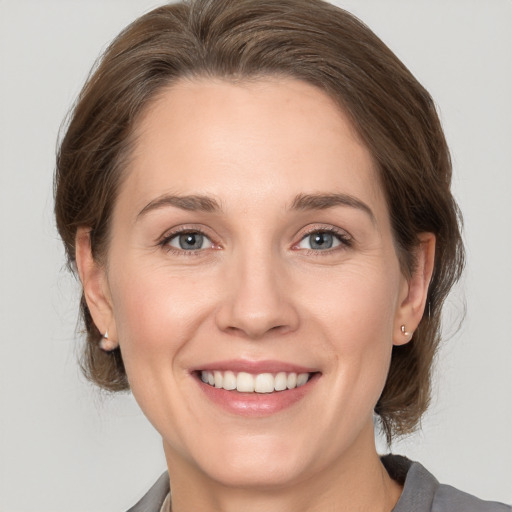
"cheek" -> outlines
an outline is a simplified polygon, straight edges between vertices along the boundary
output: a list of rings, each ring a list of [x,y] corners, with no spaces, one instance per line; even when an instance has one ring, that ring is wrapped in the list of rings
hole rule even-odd
[[[320,275],[311,274],[297,293],[305,297],[310,297],[307,301],[307,308],[311,313],[312,320],[317,320],[320,324],[333,331],[333,337],[345,340],[350,346],[353,339],[357,346],[361,344],[371,343],[377,333],[380,339],[387,338],[391,343],[395,316],[398,307],[400,275],[397,267],[386,268],[381,265],[367,265],[353,264],[345,267],[335,272],[331,272]]]
[[[167,269],[153,267],[145,269],[140,264],[135,272],[118,272],[112,278],[112,298],[117,331],[126,369],[131,385],[136,376],[151,372],[150,368],[172,364],[182,348],[195,334],[197,330],[209,313],[214,300],[215,288],[196,276],[190,275],[186,276],[171,272]]]
[[[365,407],[371,412],[382,391],[387,376],[393,343],[394,320],[399,300],[399,289],[400,277],[398,266],[385,269],[379,265],[360,267],[354,265],[328,280],[321,280],[324,283],[322,293],[311,294],[308,310],[310,323],[322,331],[321,339],[326,340],[323,346],[319,346],[318,350],[328,351],[332,371],[335,377],[339,400],[349,400],[355,408]],[[314,286],[316,280],[309,281],[308,287]]]

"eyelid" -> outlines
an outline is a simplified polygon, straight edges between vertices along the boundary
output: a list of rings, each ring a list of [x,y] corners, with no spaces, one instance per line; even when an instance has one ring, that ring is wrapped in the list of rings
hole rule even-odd
[[[190,252],[208,249],[213,247],[213,243],[209,237],[202,233],[195,231],[190,232],[185,231],[180,233],[175,234],[167,238],[166,244],[173,248],[178,250],[182,250],[186,252]],[[197,237],[201,242],[201,246],[197,249],[186,249],[181,246],[181,237],[186,237],[192,236]],[[203,246],[206,244],[205,248]]]
[[[332,225],[320,224],[316,224],[305,227],[300,233],[298,240],[292,245],[292,249],[304,252],[309,252],[317,254],[322,253],[329,253],[338,250],[342,250],[352,246],[354,241],[353,237],[345,230]],[[214,237],[205,226],[189,224],[191,225],[182,225],[171,228],[166,231],[157,239],[156,244],[158,246],[164,247],[168,250],[175,253],[191,255],[206,251],[206,249],[192,250],[187,251],[170,246],[168,241],[179,235],[189,233],[198,233],[210,240],[212,249],[218,249],[222,248],[220,243],[216,241]],[[340,242],[340,246],[322,251],[310,249],[302,249],[298,247],[304,238],[315,233],[332,233]]]
[[[323,253],[327,253],[353,246],[354,238],[346,231],[335,226],[322,224],[318,224],[316,225],[308,226],[305,230],[300,233],[298,241],[293,244],[292,249],[311,252],[316,254]],[[314,233],[329,233],[334,235],[340,242],[340,246],[330,249],[322,250],[324,251],[309,249],[302,249],[298,246],[304,239]]]
[[[167,230],[156,240],[156,245],[166,248],[167,251],[183,254],[191,255],[206,251],[208,249],[189,250],[185,250],[171,246],[169,243],[172,239],[180,235],[191,233],[195,233],[200,234],[206,238],[211,242],[211,249],[220,249],[220,244],[215,241],[215,237],[208,232],[210,231],[203,226],[193,225],[182,225],[180,226],[174,227]]]

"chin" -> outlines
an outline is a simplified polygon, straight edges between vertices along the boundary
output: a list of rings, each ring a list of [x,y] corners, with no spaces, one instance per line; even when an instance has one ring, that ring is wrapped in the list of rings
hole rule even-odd
[[[191,432],[187,442],[179,448],[179,453],[173,450],[172,446],[164,442],[168,461],[172,461],[170,465],[171,477],[173,471],[178,472],[191,470],[202,474],[203,481],[215,482],[225,487],[249,489],[276,489],[306,478],[311,466],[308,451],[299,448],[306,445],[300,436],[289,434],[288,429],[275,430],[273,434],[269,432],[261,433],[256,432],[242,433],[235,429],[229,432],[204,432],[200,435]],[[193,443],[186,447],[194,439]]]
[[[242,454],[226,454],[222,459],[205,461],[203,469],[210,478],[227,487],[262,489],[275,489],[288,486],[296,481],[307,478],[308,466],[299,454],[281,456],[270,450],[262,447],[255,453],[249,451]]]

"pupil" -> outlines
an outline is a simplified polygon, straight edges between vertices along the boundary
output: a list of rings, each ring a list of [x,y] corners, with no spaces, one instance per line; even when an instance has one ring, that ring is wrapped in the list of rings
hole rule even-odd
[[[201,248],[203,243],[203,235],[195,233],[188,233],[180,236],[179,240],[180,248],[187,250],[196,250]]]
[[[328,249],[332,247],[333,243],[333,235],[329,233],[317,233],[310,236],[310,244],[313,249]]]

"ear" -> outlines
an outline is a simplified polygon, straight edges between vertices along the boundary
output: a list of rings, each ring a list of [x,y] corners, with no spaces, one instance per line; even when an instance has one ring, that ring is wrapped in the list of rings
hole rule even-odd
[[[395,320],[393,341],[394,339],[394,345],[402,345],[410,341],[423,316],[427,298],[428,290],[434,267],[436,238],[434,234],[430,233],[422,233],[418,235],[419,243],[415,255],[415,265],[412,275],[405,283],[400,303]]]
[[[117,334],[113,312],[112,304],[105,267],[94,260],[91,248],[90,229],[82,227],[77,230],[75,241],[75,254],[77,270],[81,281],[86,301],[93,320],[95,324],[104,337],[99,342],[101,348],[107,351],[111,351],[118,347]],[[108,332],[108,338],[104,335]]]

